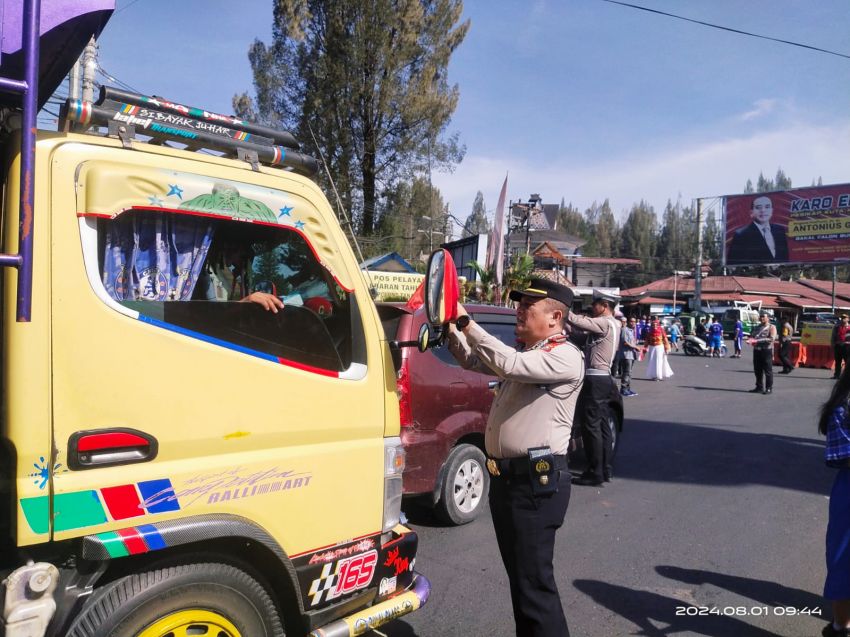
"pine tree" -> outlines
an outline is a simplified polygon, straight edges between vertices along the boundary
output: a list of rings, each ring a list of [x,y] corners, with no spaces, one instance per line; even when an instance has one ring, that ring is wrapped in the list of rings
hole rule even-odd
[[[234,97],[234,107],[239,115],[252,114],[270,124],[295,130],[310,152],[323,154],[344,203],[359,221],[361,234],[372,235],[380,216],[378,183],[387,189],[411,175],[423,175],[427,169],[451,166],[462,158],[463,150],[446,130],[458,99],[458,88],[447,83],[447,69],[451,55],[468,32],[469,21],[460,23],[462,0],[376,0],[364,3],[359,0],[277,0],[274,4],[274,22],[271,46],[256,40],[248,52],[254,75],[255,100],[245,94]]]
[[[463,238],[480,234],[487,234],[489,231],[489,226],[486,214],[486,208],[484,201],[483,193],[478,191],[474,200],[471,214],[466,219],[461,235]]]

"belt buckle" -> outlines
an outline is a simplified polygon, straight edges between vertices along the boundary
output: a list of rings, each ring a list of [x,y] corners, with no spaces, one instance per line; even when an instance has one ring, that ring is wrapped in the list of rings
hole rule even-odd
[[[486,462],[486,466],[488,471],[491,475],[495,477],[500,475],[500,472],[497,461],[493,458],[489,458]]]

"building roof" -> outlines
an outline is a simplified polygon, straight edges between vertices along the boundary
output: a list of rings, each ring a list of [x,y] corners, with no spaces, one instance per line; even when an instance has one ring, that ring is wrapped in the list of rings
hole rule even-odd
[[[774,278],[767,278],[732,276],[710,276],[702,279],[701,296],[703,300],[741,301],[753,303],[761,301],[763,306],[775,308],[785,305],[796,308],[832,308],[831,282],[819,281],[812,285],[813,281],[784,281]],[[621,291],[623,298],[640,303],[645,298],[672,298],[673,292],[682,297],[694,297],[694,279],[690,277],[674,277],[670,276],[645,285]],[[843,309],[850,306],[850,284],[843,284],[842,292],[848,291],[848,298],[838,295],[838,283],[836,289],[836,306]],[[824,285],[829,286],[829,293],[824,292]]]
[[[373,257],[364,261],[360,265],[361,268],[380,271],[401,272],[416,273],[416,270],[397,252],[386,253],[386,254]]]

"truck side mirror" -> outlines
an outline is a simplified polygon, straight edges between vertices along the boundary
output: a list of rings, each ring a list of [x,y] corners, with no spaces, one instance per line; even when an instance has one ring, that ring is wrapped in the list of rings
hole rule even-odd
[[[437,327],[454,320],[459,293],[456,269],[451,255],[445,249],[440,249],[433,252],[429,258],[427,266],[424,290],[424,301],[427,319],[431,325]]]

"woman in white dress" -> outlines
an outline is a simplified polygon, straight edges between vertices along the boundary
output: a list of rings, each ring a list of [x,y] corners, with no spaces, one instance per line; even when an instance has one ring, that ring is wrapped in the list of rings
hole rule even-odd
[[[673,376],[673,372],[667,360],[667,355],[670,350],[670,344],[666,332],[659,322],[657,317],[653,317],[650,328],[645,335],[645,344],[648,352],[646,374],[646,378],[659,381]]]

